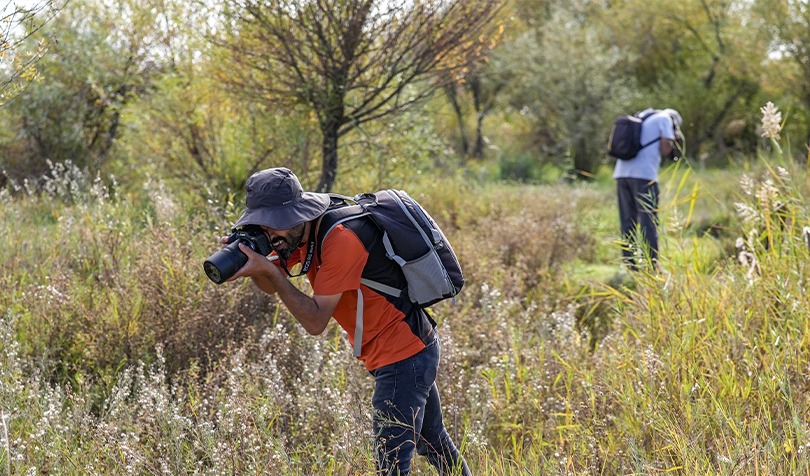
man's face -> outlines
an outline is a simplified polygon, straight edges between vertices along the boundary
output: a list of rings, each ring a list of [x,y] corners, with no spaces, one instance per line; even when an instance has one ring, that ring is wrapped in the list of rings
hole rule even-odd
[[[261,226],[267,235],[272,247],[282,259],[286,260],[290,258],[293,252],[302,242],[305,232],[306,222],[286,230],[277,230],[265,226]]]

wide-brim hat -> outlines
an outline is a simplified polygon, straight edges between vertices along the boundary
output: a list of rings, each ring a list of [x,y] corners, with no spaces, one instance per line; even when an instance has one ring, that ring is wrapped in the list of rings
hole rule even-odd
[[[246,184],[246,201],[247,209],[234,226],[239,227],[245,225],[261,225],[278,230],[287,230],[318,217],[327,209],[331,202],[329,195],[322,193],[304,192],[302,187],[296,175],[290,170],[286,168],[272,168],[257,172],[250,177]]]

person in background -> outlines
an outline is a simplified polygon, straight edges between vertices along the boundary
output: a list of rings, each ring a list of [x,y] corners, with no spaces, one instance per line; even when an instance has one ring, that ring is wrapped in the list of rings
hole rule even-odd
[[[658,172],[663,158],[675,157],[678,152],[675,142],[680,139],[681,115],[674,109],[655,110],[648,109],[635,115],[644,119],[641,128],[640,144],[646,144],[632,160],[617,160],[613,175],[617,183],[617,189],[621,231],[625,245],[622,250],[624,263],[630,270],[637,271],[639,266],[634,257],[634,248],[640,248],[650,253],[647,257],[652,265],[657,268],[658,252],[657,212],[659,195]],[[637,242],[636,237],[641,237],[642,243]]]

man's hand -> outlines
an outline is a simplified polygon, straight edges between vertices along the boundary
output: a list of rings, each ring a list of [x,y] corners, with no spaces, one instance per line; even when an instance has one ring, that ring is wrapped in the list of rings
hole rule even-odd
[[[239,249],[249,258],[243,267],[239,269],[235,275],[228,280],[231,281],[240,277],[270,277],[275,273],[278,277],[285,278],[280,268],[272,264],[271,261],[275,261],[278,257],[274,256],[275,259],[271,260],[254,251],[251,247],[242,242],[238,244]]]
[[[250,277],[258,287],[269,294],[277,293],[293,315],[310,334],[317,335],[324,331],[343,293],[331,295],[317,295],[310,297],[303,293],[291,283],[281,269],[266,258],[253,250],[247,245],[239,243],[240,250],[248,256],[248,261],[230,280],[236,279],[240,277]]]
[[[278,266],[273,265],[267,258],[254,251],[248,246],[243,243],[239,243],[239,249],[248,257],[248,261],[228,281],[232,281],[242,277],[249,277],[253,280],[254,284],[267,294],[276,294],[276,288],[273,284],[272,273],[276,273],[275,279],[279,279],[286,280]],[[220,242],[224,245],[228,244],[228,237],[222,237]]]

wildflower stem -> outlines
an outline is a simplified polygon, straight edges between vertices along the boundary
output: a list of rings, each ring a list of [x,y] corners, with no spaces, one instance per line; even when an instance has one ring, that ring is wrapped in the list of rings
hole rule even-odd
[[[771,138],[771,142],[777,152],[778,155],[780,159],[780,163],[783,163],[782,156],[782,150],[778,140],[776,138],[772,137]]]
[[[808,151],[806,162],[806,169],[810,169],[810,146],[807,147]]]
[[[12,474],[11,461],[11,455],[7,424],[6,423],[7,416],[4,410],[0,408],[0,421],[2,424],[4,435],[6,453],[6,457],[8,469],[8,474],[10,475]]]

